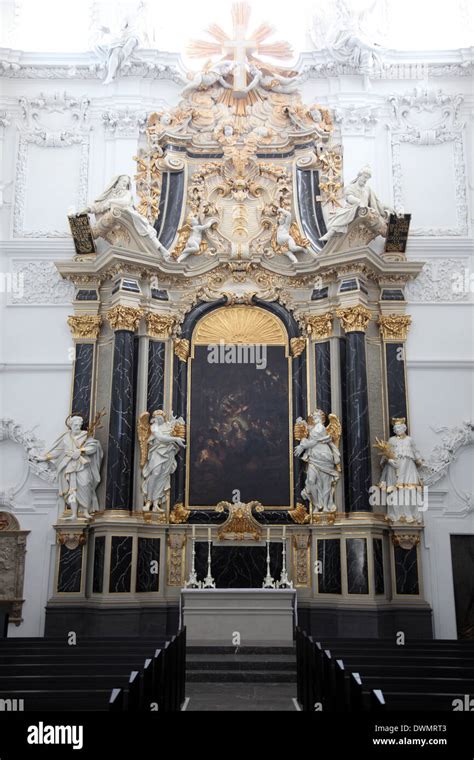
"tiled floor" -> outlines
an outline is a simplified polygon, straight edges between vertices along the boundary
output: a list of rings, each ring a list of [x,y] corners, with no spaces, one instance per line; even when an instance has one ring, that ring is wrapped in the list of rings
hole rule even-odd
[[[188,683],[186,687],[186,695],[189,699],[187,711],[295,711],[295,706],[292,700],[296,695],[296,685],[281,683]]]

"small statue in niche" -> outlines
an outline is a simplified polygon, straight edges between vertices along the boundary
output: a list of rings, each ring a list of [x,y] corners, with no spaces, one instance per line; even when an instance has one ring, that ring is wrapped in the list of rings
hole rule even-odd
[[[98,426],[103,413],[99,413],[87,430],[82,430],[83,418],[79,415],[70,415],[66,421],[67,430],[53,445],[47,454],[36,457],[36,461],[52,461],[56,469],[59,486],[59,495],[64,501],[65,507],[71,509],[71,515],[64,518],[77,520],[79,516],[91,519],[91,512],[99,510],[96,490],[100,482],[100,469],[103,457],[103,452],[100,442],[93,437],[95,430]]]
[[[308,247],[297,243],[295,239],[295,233],[298,233],[291,221],[292,217],[290,210],[279,207],[277,210],[277,217],[278,225],[276,230],[275,241],[277,248],[281,248],[285,256],[294,263],[298,263],[295,253],[307,253],[316,258],[316,254]]]
[[[336,512],[336,506],[334,500],[335,488],[340,477],[341,459],[339,448],[339,444],[341,433],[341,425],[338,417],[334,414],[329,414],[329,424],[325,427],[326,414],[321,410],[317,409],[305,422],[301,417],[296,420],[295,427],[295,437],[301,441],[295,448],[294,454],[308,464],[305,486],[301,493],[302,497],[310,501],[313,510],[319,512]]]
[[[345,234],[348,230],[349,225],[359,216],[364,216],[371,214],[380,224],[380,230],[385,229],[389,216],[393,211],[390,207],[383,205],[368,184],[368,181],[372,175],[370,167],[366,166],[361,169],[355,178],[344,190],[345,206],[337,210],[329,219],[327,223],[328,232],[320,239],[327,242],[336,234]]]
[[[121,217],[128,218],[132,223],[134,229],[139,236],[148,240],[156,250],[160,252],[167,261],[170,257],[168,250],[157,240],[157,231],[135,208],[132,192],[132,183],[129,175],[117,175],[109,184],[101,195],[91,204],[86,207],[81,213],[94,213],[98,222],[92,228],[93,238],[101,237],[108,239],[108,235],[112,232],[117,222]]]
[[[377,440],[375,445],[382,455],[381,459],[382,473],[378,487],[387,491],[387,514],[390,520],[412,523],[421,521],[418,507],[423,507],[423,484],[419,471],[423,463],[412,438],[406,434],[407,428],[405,418],[393,418],[392,422],[394,434],[386,441]]]
[[[183,249],[176,260],[179,263],[185,261],[190,255],[202,252],[203,236],[204,232],[209,229],[214,224],[218,222],[217,218],[213,217],[201,223],[199,216],[195,214],[191,214],[188,218],[187,222],[179,232],[187,236]],[[178,251],[179,249],[179,241],[178,243]]]
[[[185,423],[183,417],[175,418],[172,413],[169,421],[162,410],[153,412],[150,424],[150,416],[148,412],[141,414],[138,421],[137,428],[141,454],[140,464],[143,477],[142,487],[145,503],[143,508],[144,512],[152,511],[156,513],[164,514],[165,510],[162,505],[166,500],[171,484],[171,475],[175,472],[177,465],[176,458],[179,448],[185,448]]]

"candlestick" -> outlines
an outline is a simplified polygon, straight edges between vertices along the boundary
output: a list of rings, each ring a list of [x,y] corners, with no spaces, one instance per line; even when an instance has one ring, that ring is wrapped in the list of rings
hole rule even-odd
[[[276,588],[282,589],[287,588],[293,588],[293,582],[289,580],[286,565],[286,538],[285,540],[286,533],[284,527],[283,531],[282,550],[282,568],[280,578],[280,580],[276,582]]]
[[[209,526],[208,531],[208,559],[207,574],[204,580],[202,587],[205,588],[216,588],[216,585],[212,576],[211,569],[211,550],[212,546],[211,535],[211,529]]]
[[[189,577],[187,581],[185,581],[185,588],[200,589],[202,586],[202,582],[198,581],[195,566],[195,527],[193,524],[192,529],[192,561],[190,573]]]
[[[266,559],[267,567],[267,573],[265,578],[262,584],[262,588],[266,588],[267,589],[271,588],[275,589],[275,581],[271,575],[270,570],[270,527],[267,530],[267,539],[266,543],[267,549],[267,555]]]

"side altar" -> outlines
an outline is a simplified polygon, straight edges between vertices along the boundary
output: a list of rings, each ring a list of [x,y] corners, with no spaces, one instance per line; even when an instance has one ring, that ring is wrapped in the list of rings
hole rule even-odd
[[[200,598],[224,600],[226,589],[261,589],[264,534],[270,529],[270,554],[275,578],[284,542],[290,579],[297,593],[299,623],[316,636],[393,636],[399,629],[412,636],[431,637],[431,610],[424,600],[420,547],[423,536],[423,464],[410,435],[405,346],[411,318],[406,312],[405,285],[421,271],[423,262],[407,261],[404,251],[384,243],[389,224],[397,226],[397,215],[372,191],[370,167],[362,167],[355,177],[344,178],[342,149],[337,142],[331,113],[323,105],[303,103],[298,90],[303,74],[268,62],[291,53],[285,44],[269,42],[266,24],[252,31],[248,6],[236,3],[231,34],[212,27],[216,40],[195,44],[191,51],[213,59],[190,77],[175,108],[149,113],[146,135],[137,152],[137,175],[118,177],[71,222],[73,233],[80,227],[76,258],[55,264],[62,276],[75,284],[75,296],[68,322],[75,344],[74,375],[66,428],[43,460],[58,475],[57,571],[46,614],[46,636],[72,631],[92,635],[164,633],[177,627],[181,590],[190,573],[194,542],[197,576],[205,577],[208,541],[217,591]]]

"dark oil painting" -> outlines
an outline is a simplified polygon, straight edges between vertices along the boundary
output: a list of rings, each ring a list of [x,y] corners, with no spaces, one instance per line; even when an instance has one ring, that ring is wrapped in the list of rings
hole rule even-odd
[[[266,368],[260,368],[254,363],[209,363],[207,346],[196,346],[191,372],[191,403],[189,469],[189,506],[214,506],[221,500],[231,501],[234,489],[240,489],[241,501],[259,500],[263,506],[277,506],[288,507],[290,503],[288,373],[288,360],[283,346],[266,346]]]

